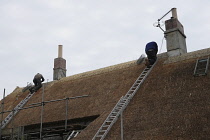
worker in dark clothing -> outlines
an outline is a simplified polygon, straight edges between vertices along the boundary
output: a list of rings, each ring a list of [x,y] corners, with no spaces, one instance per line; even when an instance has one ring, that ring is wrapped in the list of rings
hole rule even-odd
[[[33,88],[29,89],[31,93],[34,92],[35,92],[41,88],[42,86],[42,82],[45,80],[43,76],[41,75],[43,74],[37,73],[34,77],[33,81],[35,86]]]
[[[158,46],[156,42],[152,41],[154,42],[151,42],[147,43],[146,48],[145,46],[145,51],[147,55],[147,59],[148,57],[146,64],[147,66],[152,65],[154,64],[157,59]]]

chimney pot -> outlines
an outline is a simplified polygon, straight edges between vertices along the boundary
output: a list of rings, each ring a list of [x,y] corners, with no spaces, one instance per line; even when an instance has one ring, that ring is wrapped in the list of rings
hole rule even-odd
[[[177,18],[178,20],[177,12],[176,8],[172,8],[171,10],[172,12],[172,16],[173,18]]]
[[[58,45],[58,58],[62,58],[62,53],[63,49],[62,51],[63,47],[62,45]]]

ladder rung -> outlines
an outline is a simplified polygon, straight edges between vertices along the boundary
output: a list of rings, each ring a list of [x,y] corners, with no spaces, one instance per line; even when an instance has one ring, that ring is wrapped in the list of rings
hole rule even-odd
[[[117,114],[119,112],[113,112],[110,114]]]
[[[119,113],[110,113],[113,115],[111,116],[115,116]]]
[[[122,107],[123,106],[121,106],[117,107],[114,109],[119,111]]]
[[[200,62],[207,62],[207,59],[199,59],[201,60],[197,60]]]
[[[109,121],[113,122],[114,120],[114,118],[111,118],[106,121]]]
[[[128,100],[124,99],[120,102],[123,103],[124,103]]]
[[[130,93],[128,94],[124,97],[129,97],[131,95],[128,95],[133,93]]]
[[[116,118],[116,116],[111,116],[108,118]]]
[[[117,114],[119,112],[112,112]]]
[[[204,70],[205,72],[206,68],[203,69],[197,69],[196,72],[199,71],[203,71]]]
[[[95,137],[102,137],[104,135],[98,135]]]
[[[118,104],[117,107],[123,107],[125,103],[121,104]]]
[[[111,125],[103,125],[105,126],[101,126],[104,127],[109,127]]]

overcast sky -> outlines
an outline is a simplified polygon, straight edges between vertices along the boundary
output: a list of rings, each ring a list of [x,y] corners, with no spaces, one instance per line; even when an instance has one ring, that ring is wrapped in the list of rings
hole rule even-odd
[[[0,71],[1,75],[0,87],[2,99],[3,95],[3,89],[6,88],[6,95],[10,94],[17,86],[22,87],[26,86],[27,82],[31,82],[34,76],[37,72],[42,73],[46,80],[52,81],[53,77],[53,66],[54,60],[58,55],[58,45],[63,45],[63,56],[67,63],[67,76],[69,76],[113,65],[138,59],[140,55],[144,53],[144,49],[147,42],[152,41],[156,41],[160,49],[163,36],[163,32],[158,28],[153,26],[154,23],[173,7],[177,7],[178,19],[183,24],[187,40],[186,38],[188,52],[194,51],[210,47],[209,43],[210,25],[210,0],[160,0],[158,1],[152,0],[65,0],[0,0],[0,63],[1,67]],[[158,53],[166,52],[166,42],[164,39],[162,49]],[[166,20],[171,17],[171,12],[167,17],[162,20]]]

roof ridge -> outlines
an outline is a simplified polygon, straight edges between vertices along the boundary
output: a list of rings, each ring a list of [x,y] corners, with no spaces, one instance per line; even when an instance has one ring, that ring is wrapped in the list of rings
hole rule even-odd
[[[109,66],[107,67],[101,68],[94,70],[81,73],[77,74],[62,78],[63,79],[58,80],[58,82],[63,82],[65,81],[77,79],[91,76],[100,74],[112,71],[119,69],[121,69],[136,65],[137,65],[136,62],[138,60],[133,60],[131,61],[130,61],[114,65]]]
[[[206,56],[210,55],[210,48],[206,48],[206,49],[199,50],[183,54],[179,56],[168,57],[168,59],[163,63],[165,64],[174,63],[185,60],[189,59],[196,58],[204,56]]]

